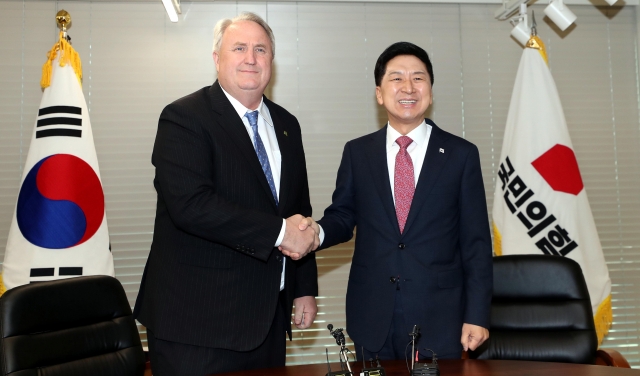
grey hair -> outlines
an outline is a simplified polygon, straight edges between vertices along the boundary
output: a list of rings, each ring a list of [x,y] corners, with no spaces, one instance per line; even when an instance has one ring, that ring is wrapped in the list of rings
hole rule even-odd
[[[245,12],[231,19],[222,19],[215,24],[214,31],[213,52],[219,52],[223,35],[227,28],[232,24],[239,21],[251,21],[256,23],[262,27],[270,39],[272,56],[275,56],[275,38],[272,30],[270,27],[261,17],[254,13],[250,12]]]

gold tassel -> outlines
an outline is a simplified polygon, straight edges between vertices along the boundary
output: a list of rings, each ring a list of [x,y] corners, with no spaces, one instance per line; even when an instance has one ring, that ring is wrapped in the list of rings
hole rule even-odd
[[[3,282],[2,275],[1,273],[0,275],[0,296],[1,296],[7,291],[5,286]]]
[[[67,41],[63,36],[63,32],[60,32],[59,41],[54,44],[52,48],[47,54],[47,60],[43,66],[41,84],[42,89],[49,87],[51,83],[52,67],[53,62],[57,56],[58,52],[60,52],[60,58],[59,60],[60,68],[70,64],[76,75],[81,86],[82,84],[82,68],[80,56]]]
[[[41,87],[43,89],[50,86],[52,69],[52,62],[56,55],[58,47],[58,42],[53,46],[52,50],[47,53],[47,60],[43,66],[42,70]]]
[[[594,316],[595,325],[598,341],[598,347],[602,344],[603,339],[608,333],[613,321],[612,312],[611,299],[611,295],[610,295],[602,301],[599,306]]]
[[[502,255],[501,242],[501,236],[499,231],[494,222],[493,224],[493,236],[494,234],[493,241],[494,255],[496,256],[500,256]]]
[[[527,43],[526,47],[529,48],[537,49],[541,55],[547,65],[548,65],[548,59],[545,46],[542,40],[536,35],[532,36],[531,37]]]

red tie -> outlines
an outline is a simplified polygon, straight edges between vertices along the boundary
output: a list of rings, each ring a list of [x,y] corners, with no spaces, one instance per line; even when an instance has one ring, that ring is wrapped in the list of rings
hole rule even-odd
[[[401,147],[396,156],[394,182],[394,190],[396,213],[401,234],[404,229],[415,190],[414,177],[414,170],[412,160],[406,148],[414,141],[406,136],[401,136],[395,142]]]

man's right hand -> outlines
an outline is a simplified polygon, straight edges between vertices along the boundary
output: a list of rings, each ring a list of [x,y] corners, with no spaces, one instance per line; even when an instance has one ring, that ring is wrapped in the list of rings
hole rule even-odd
[[[286,219],[286,223],[285,234],[282,242],[278,248],[280,249],[285,256],[289,256],[294,260],[298,260],[302,258],[312,251],[318,248],[319,244],[319,230],[317,230],[312,226],[301,224],[308,220],[301,215],[297,214]]]

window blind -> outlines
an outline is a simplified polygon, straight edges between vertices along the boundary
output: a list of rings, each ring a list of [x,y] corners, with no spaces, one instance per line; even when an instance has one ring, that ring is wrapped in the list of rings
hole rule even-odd
[[[213,82],[216,73],[211,56],[212,30],[216,20],[245,11],[257,12],[269,22],[276,36],[275,72],[266,94],[298,117],[302,127],[315,219],[319,219],[330,202],[343,146],[349,140],[379,129],[386,121],[385,112],[375,103],[373,69],[379,53],[394,41],[406,40],[424,47],[432,57],[435,80],[433,105],[427,113],[441,128],[474,142],[479,147],[490,213],[508,106],[522,49],[509,35],[511,24],[493,19],[496,4],[456,4],[301,2],[182,2],[183,13],[179,23],[170,23],[160,2],[60,1],[5,1],[0,4],[2,15],[0,48],[4,51],[0,66],[0,257],[3,253],[41,95],[39,80],[46,53],[57,38],[54,16],[58,9],[68,10],[74,19],[69,33],[85,67],[83,89],[88,103],[106,198],[107,215],[117,277],[123,284],[133,306],[152,238],[156,196],[152,184],[154,172],[150,160],[159,113],[166,104]],[[543,14],[543,5],[534,5],[539,34],[548,47],[549,65],[557,85],[612,279],[614,323],[602,346],[617,349],[636,367],[640,366],[638,344],[640,309],[640,194],[640,151],[637,7],[570,6],[578,18],[575,25],[562,33]],[[323,362],[326,347],[335,362],[337,347],[325,326],[345,327],[344,305],[353,241],[317,253],[320,289],[318,318],[309,330],[294,330],[294,340],[287,343],[287,364]],[[146,340],[145,328],[140,326],[141,337]]]

